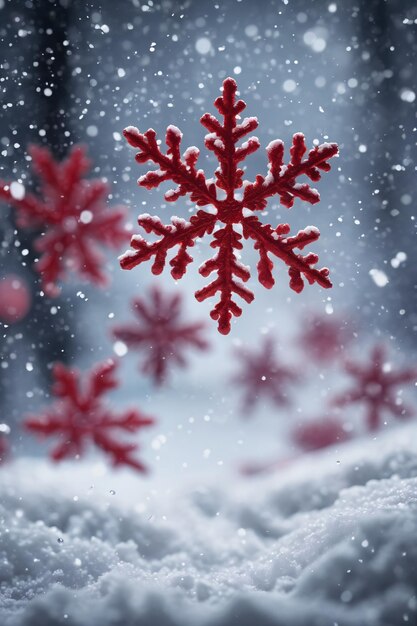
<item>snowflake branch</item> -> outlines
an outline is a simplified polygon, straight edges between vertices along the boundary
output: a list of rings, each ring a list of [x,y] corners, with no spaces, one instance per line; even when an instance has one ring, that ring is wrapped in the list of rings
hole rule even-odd
[[[192,201],[201,206],[216,203],[216,192],[214,183],[207,183],[204,172],[195,168],[200,151],[195,147],[187,148],[181,160],[180,149],[182,134],[177,127],[170,125],[166,132],[167,155],[163,154],[158,145],[154,129],[149,129],[143,134],[136,128],[132,126],[126,128],[123,132],[125,137],[130,145],[140,150],[135,158],[138,163],[144,163],[150,160],[159,165],[159,170],[149,171],[138,179],[138,184],[148,189],[156,188],[164,181],[171,180],[178,185],[177,189],[166,192],[164,197],[166,201],[173,202],[189,193]]]
[[[216,172],[217,186],[226,192],[228,199],[232,199],[234,195],[234,190],[242,186],[243,170],[236,167],[238,163],[242,161],[250,154],[256,151],[260,146],[258,137],[250,137],[247,142],[236,150],[236,144],[244,136],[258,127],[257,117],[245,118],[241,124],[237,124],[237,119],[246,106],[245,102],[241,100],[235,101],[237,88],[236,82],[231,78],[227,78],[223,84],[223,95],[215,100],[215,105],[219,112],[224,118],[223,126],[213,115],[206,113],[200,120],[201,124],[211,133],[205,136],[205,147],[214,152],[219,162],[220,166]]]
[[[188,222],[175,216],[171,219],[172,225],[164,225],[158,217],[145,214],[139,216],[138,223],[146,232],[161,236],[157,242],[149,243],[139,235],[133,235],[131,242],[132,250],[128,250],[118,258],[123,269],[131,269],[141,263],[155,257],[151,272],[156,275],[161,274],[165,266],[167,251],[176,246],[180,247],[179,251],[170,262],[172,268],[171,275],[176,279],[180,279],[185,273],[188,265],[194,259],[188,254],[187,249],[194,246],[196,237],[201,237],[212,232],[216,221],[216,216],[201,210]]]
[[[284,155],[284,143],[280,140],[274,140],[266,147],[269,163],[269,171],[266,178],[258,174],[254,183],[248,183],[245,187],[243,202],[252,210],[263,210],[267,205],[267,198],[276,194],[280,195],[280,203],[289,209],[293,206],[295,197],[312,204],[320,202],[320,196],[316,189],[311,188],[309,184],[297,184],[296,179],[302,175],[307,175],[312,181],[317,182],[321,177],[320,170],[328,172],[331,168],[328,160],[338,154],[338,146],[334,143],[324,143],[310,150],[308,157],[303,162],[302,158],[306,151],[305,139],[303,133],[296,133],[293,137],[293,143],[290,151],[291,157],[289,165],[284,165],[283,159]]]
[[[237,260],[234,250],[242,250],[241,236],[233,230],[233,225],[229,224],[215,233],[213,242],[209,245],[214,248],[219,248],[219,253],[207,261],[200,267],[199,272],[202,276],[207,277],[213,272],[217,272],[217,278],[208,285],[195,293],[196,299],[201,302],[220,292],[220,299],[210,314],[213,319],[218,321],[218,329],[221,334],[228,334],[230,330],[230,324],[232,316],[239,317],[243,310],[231,299],[234,292],[249,304],[254,298],[253,293],[242,284],[234,279],[234,275],[246,282],[250,277],[249,270]]]
[[[10,183],[4,181],[0,181],[0,199],[1,199],[18,210],[16,222],[21,227],[31,226],[35,224],[40,225],[49,219],[50,211],[44,204],[37,200],[37,198],[31,194],[27,194],[21,199],[14,197],[11,192]]]
[[[255,242],[255,249],[259,250],[260,260],[257,267],[259,282],[269,289],[274,285],[274,279],[271,271],[274,265],[267,255],[270,253],[279,258],[289,267],[290,287],[299,294],[304,289],[303,275],[310,284],[317,283],[324,288],[329,288],[333,285],[328,278],[329,272],[328,268],[316,269],[312,267],[318,260],[318,255],[310,253],[305,256],[294,252],[295,247],[301,250],[309,244],[317,240],[320,235],[318,229],[311,226],[299,231],[297,235],[292,237],[285,237],[290,231],[289,224],[280,224],[275,230],[268,224],[262,225],[255,216],[243,219],[243,230],[245,238],[252,238]]]

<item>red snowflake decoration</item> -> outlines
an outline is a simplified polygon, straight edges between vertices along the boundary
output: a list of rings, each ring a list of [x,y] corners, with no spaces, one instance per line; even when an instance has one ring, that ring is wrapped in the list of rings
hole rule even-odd
[[[208,344],[202,337],[203,324],[199,322],[193,323],[183,323],[182,318],[182,306],[181,297],[177,294],[172,296],[163,293],[157,288],[153,288],[148,297],[137,298],[133,300],[132,308],[137,320],[133,323],[118,326],[113,329],[113,335],[133,349],[143,350],[144,356],[142,371],[146,374],[151,376],[158,385],[162,384],[166,378],[168,367],[171,363],[184,367],[186,363],[184,353],[188,346],[203,350],[207,348]]]
[[[340,319],[316,314],[311,314],[305,321],[303,325],[303,331],[299,339],[300,346],[315,360],[324,363],[331,361],[337,357],[343,350],[345,345],[351,341],[344,321]]]
[[[417,369],[409,367],[393,372],[390,365],[387,361],[385,350],[380,346],[375,346],[371,353],[370,363],[365,365],[358,363],[346,362],[346,370],[355,380],[354,386],[349,390],[337,396],[332,402],[333,406],[342,407],[356,403],[362,403],[366,409],[366,421],[369,431],[375,431],[381,424],[384,411],[388,412],[398,419],[410,417],[414,412],[411,408],[404,404],[397,388],[402,385],[417,381]]]
[[[198,301],[203,301],[219,293],[221,297],[211,312],[211,317],[218,322],[219,332],[229,334],[232,316],[241,316],[242,310],[233,299],[234,293],[249,304],[255,296],[244,284],[250,277],[249,269],[238,261],[238,253],[243,248],[242,238],[252,240],[255,250],[259,252],[258,273],[259,282],[268,289],[274,286],[272,254],[288,265],[291,289],[300,293],[304,286],[303,277],[311,284],[316,283],[325,288],[331,287],[328,268],[317,269],[313,267],[318,261],[317,255],[311,252],[304,256],[298,252],[319,238],[318,228],[310,226],[289,237],[290,228],[288,224],[280,224],[276,227],[261,223],[255,213],[264,211],[269,197],[278,195],[283,206],[291,208],[296,197],[311,204],[319,202],[319,193],[307,183],[301,184],[295,181],[304,174],[313,181],[321,179],[320,171],[330,171],[329,159],[338,153],[338,145],[325,143],[311,150],[303,161],[306,150],[304,135],[300,133],[294,134],[290,162],[284,165],[284,143],[280,140],[272,141],[267,148],[269,171],[266,177],[258,175],[253,183],[242,180],[243,172],[237,165],[261,146],[257,137],[251,137],[238,148],[238,141],[258,127],[256,117],[245,118],[241,123],[236,122],[247,105],[241,100],[236,100],[237,85],[231,77],[223,82],[223,95],[215,100],[215,106],[224,119],[223,124],[207,113],[201,117],[201,124],[210,132],[205,138],[205,147],[214,153],[220,165],[215,173],[216,181],[206,179],[204,171],[195,169],[200,151],[195,147],[188,148],[181,157],[180,148],[182,133],[174,126],[168,126],[166,134],[167,154],[162,152],[152,128],[143,134],[135,127],[125,128],[124,134],[129,144],[138,149],[136,159],[138,163],[154,162],[159,168],[139,178],[138,184],[149,189],[157,187],[165,181],[171,180],[179,186],[165,193],[165,200],[173,202],[186,195],[199,207],[208,206],[206,210],[199,209],[188,221],[174,216],[169,225],[163,224],[159,217],[145,214],[139,216],[138,223],[145,231],[159,237],[155,242],[148,242],[139,235],[132,236],[131,249],[120,257],[122,269],[130,269],[153,258],[152,272],[159,275],[164,269],[168,251],[178,246],[179,250],[170,262],[172,276],[176,279],[183,277],[192,259],[188,251],[198,239],[215,232],[210,246],[218,250],[214,257],[204,262],[198,271],[204,278],[215,272],[216,278],[195,294]],[[234,193],[243,186],[243,192],[238,196]]]
[[[51,460],[56,461],[81,456],[88,442],[92,443],[108,456],[114,465],[127,465],[141,472],[147,471],[145,465],[132,455],[139,449],[137,444],[120,442],[116,437],[117,432],[133,433],[154,423],[152,418],[146,417],[136,410],[127,410],[119,415],[114,414],[103,401],[103,395],[119,386],[115,377],[116,362],[109,360],[96,366],[88,375],[85,383],[81,383],[79,371],[69,369],[60,363],[55,364],[53,370],[54,384],[51,393],[59,399],[40,415],[27,417],[24,423],[25,428],[42,438],[57,437],[59,441],[50,454]]]
[[[242,387],[244,392],[242,404],[242,411],[246,413],[250,412],[261,397],[268,397],[276,406],[284,406],[289,405],[288,386],[299,380],[299,375],[287,366],[280,363],[275,355],[274,342],[270,338],[265,340],[259,350],[250,351],[246,349],[238,351],[238,355],[242,369],[231,381]]]
[[[6,201],[17,210],[17,222],[20,227],[44,231],[35,241],[35,248],[41,255],[35,266],[42,278],[42,288],[49,296],[55,296],[60,292],[56,282],[65,278],[66,273],[75,271],[99,286],[107,284],[107,278],[102,269],[104,258],[98,247],[118,248],[126,240],[128,233],[123,225],[124,211],[120,206],[110,210],[106,207],[105,200],[108,194],[108,185],[100,179],[84,179],[91,165],[86,156],[85,149],[80,146],[74,146],[67,159],[60,163],[55,161],[50,151],[46,148],[31,146],[29,150],[34,171],[40,179],[40,197],[30,193],[22,194],[22,187],[0,181],[0,198]]]
[[[320,418],[298,426],[292,433],[292,438],[298,447],[307,452],[317,450],[347,441],[352,437],[351,433],[346,430],[343,424],[336,418],[331,417],[327,418]]]

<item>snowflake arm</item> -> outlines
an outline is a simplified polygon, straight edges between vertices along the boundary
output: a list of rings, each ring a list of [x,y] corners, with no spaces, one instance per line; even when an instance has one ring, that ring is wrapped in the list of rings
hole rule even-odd
[[[283,206],[291,208],[296,197],[311,204],[317,204],[320,200],[319,192],[308,184],[300,184],[296,182],[298,177],[305,175],[315,182],[321,179],[320,170],[327,172],[332,168],[327,161],[338,154],[338,146],[334,143],[324,143],[309,151],[308,159],[302,160],[307,150],[303,133],[296,133],[293,137],[293,142],[290,152],[291,158],[289,164],[284,165],[284,143],[280,140],[273,140],[266,148],[269,164],[267,177],[258,175],[254,183],[248,183],[245,187],[243,202],[252,210],[264,210],[267,205],[267,199],[274,195],[278,195]]]
[[[139,215],[138,224],[148,233],[153,233],[161,238],[152,243],[147,242],[139,235],[133,235],[131,242],[132,250],[129,250],[119,257],[122,269],[131,269],[137,265],[154,257],[152,268],[152,273],[156,275],[161,274],[164,268],[168,251],[175,246],[179,246],[179,250],[175,257],[170,261],[171,275],[177,280],[185,274],[188,264],[194,260],[187,252],[189,247],[193,247],[196,239],[212,232],[216,222],[215,216],[200,210],[189,222],[177,217],[173,217],[170,225],[164,225],[158,217],[145,214]]]
[[[287,237],[290,231],[289,224],[281,224],[275,229],[268,225],[262,225],[255,216],[244,220],[243,225],[245,237],[255,240],[255,249],[259,251],[260,259],[258,263],[258,277],[261,284],[267,288],[271,288],[275,282],[271,271],[274,265],[268,256],[268,252],[281,259],[288,267],[288,273],[290,277],[290,287],[299,294],[304,288],[303,276],[311,284],[316,283],[325,288],[332,287],[329,277],[329,268],[323,268],[319,270],[312,267],[318,262],[318,256],[312,252],[304,256],[293,251],[296,249],[302,250],[311,243],[318,240],[320,233],[316,227],[310,226],[298,232],[295,236]]]
[[[123,132],[126,139],[131,146],[140,149],[135,158],[138,163],[145,163],[150,160],[158,165],[159,169],[155,171],[149,171],[138,179],[138,184],[148,189],[156,188],[164,181],[171,180],[179,185],[176,189],[168,191],[164,196],[166,201],[173,202],[190,193],[190,199],[199,206],[203,206],[217,203],[215,184],[206,181],[203,170],[195,170],[199,154],[199,150],[195,147],[191,147],[186,150],[182,159],[180,153],[180,146],[182,138],[182,132],[175,126],[169,125],[166,134],[167,153],[163,154],[157,142],[155,130],[149,129],[143,134],[136,128],[132,126],[126,128]]]
[[[58,443],[51,449],[50,457],[55,462],[82,455],[88,442],[92,443],[109,457],[114,465],[127,465],[141,472],[146,471],[146,466],[133,455],[138,449],[138,444],[120,441],[116,437],[116,433],[133,433],[154,423],[154,419],[144,416],[138,410],[128,410],[119,415],[112,412],[103,402],[103,396],[118,386],[115,376],[116,363],[109,361],[98,365],[88,376],[86,384],[82,385],[79,372],[68,368],[59,363],[54,366],[53,372],[54,382],[51,392],[58,400],[40,415],[27,417],[24,422],[25,428],[41,438],[58,437]]]
[[[163,153],[157,141],[155,131],[151,128],[143,134],[133,126],[123,131],[128,143],[139,150],[135,157],[138,163],[152,162],[159,166],[139,178],[138,184],[150,190],[169,180],[174,181],[178,187],[165,193],[165,200],[172,202],[186,195],[199,207],[210,205],[211,209],[199,209],[189,222],[173,216],[170,225],[164,225],[158,216],[140,215],[138,222],[144,230],[157,236],[157,241],[150,243],[137,234],[132,238],[131,249],[119,258],[122,269],[130,269],[153,258],[152,273],[159,274],[163,271],[169,249],[179,246],[179,250],[170,263],[175,280],[183,276],[193,259],[188,252],[198,238],[214,233],[211,247],[218,249],[214,257],[202,264],[199,271],[203,277],[216,274],[211,283],[196,292],[196,299],[201,301],[219,294],[219,300],[211,312],[211,317],[217,321],[219,331],[225,335],[229,332],[232,317],[241,315],[242,309],[234,300],[235,294],[250,304],[255,295],[243,284],[250,278],[250,270],[239,262],[237,251],[242,249],[242,236],[253,241],[255,249],[259,251],[258,277],[262,285],[269,288],[273,285],[271,254],[281,259],[289,267],[290,287],[299,293],[303,288],[305,279],[311,284],[316,283],[325,288],[331,287],[328,268],[314,269],[319,257],[311,253],[304,256],[296,252],[319,238],[319,231],[311,226],[292,237],[286,237],[289,233],[289,226],[283,223],[276,228],[259,223],[253,212],[265,209],[269,196],[278,195],[283,206],[291,207],[296,197],[313,204],[319,201],[319,193],[308,184],[296,182],[300,176],[305,175],[314,181],[320,180],[320,171],[330,170],[329,160],[339,152],[336,144],[323,144],[314,148],[305,160],[306,147],[304,137],[300,132],[294,135],[289,165],[283,162],[284,146],[282,141],[276,140],[267,147],[269,170],[266,177],[258,176],[253,184],[242,180],[244,171],[238,165],[260,147],[259,138],[251,136],[242,145],[238,145],[241,139],[257,128],[257,119],[253,117],[245,118],[240,122],[240,114],[246,107],[245,102],[236,99],[237,86],[230,77],[223,82],[223,93],[214,103],[224,121],[206,113],[201,119],[201,124],[209,131],[205,138],[205,147],[213,152],[219,164],[215,172],[215,183],[206,179],[203,171],[195,169],[200,151],[194,147],[188,148],[181,158],[180,149],[182,134],[175,126],[169,126],[166,135],[167,153]],[[241,187],[245,188],[239,199],[235,193]],[[221,190],[222,197],[218,196],[217,189]]]

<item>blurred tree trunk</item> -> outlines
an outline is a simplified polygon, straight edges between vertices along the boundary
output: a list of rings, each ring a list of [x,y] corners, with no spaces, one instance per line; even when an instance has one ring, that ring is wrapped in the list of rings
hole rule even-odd
[[[42,0],[32,8],[19,7],[19,12],[14,11],[13,2],[4,9],[2,16],[13,20],[17,14],[22,24],[32,26],[31,31],[21,45],[29,46],[28,69],[32,74],[25,94],[26,108],[24,114],[20,113],[19,119],[14,121],[20,133],[22,147],[26,153],[27,144],[31,142],[47,146],[57,158],[62,159],[66,154],[72,141],[69,128],[70,110],[71,73],[68,61],[71,53],[68,34],[72,16],[70,5],[63,0],[58,1]],[[19,413],[19,396],[25,393],[31,384],[22,377],[23,358],[32,361],[38,377],[46,383],[50,381],[50,364],[56,360],[68,362],[74,354],[74,343],[71,339],[75,304],[62,297],[51,299],[40,295],[39,276],[32,266],[36,257],[33,244],[35,237],[39,234],[20,228],[16,238],[20,243],[19,250],[26,249],[30,252],[24,259],[25,269],[23,274],[32,288],[33,305],[28,317],[8,329],[9,340],[2,347],[2,357],[8,360],[9,368],[2,370],[0,406],[11,417]],[[6,263],[7,271],[16,272],[23,259],[11,250]],[[26,348],[18,348],[18,358],[10,360],[10,352],[15,351],[16,343],[15,338],[21,336]],[[24,171],[25,163],[17,163],[16,172]],[[53,93],[48,96],[44,91],[48,86]],[[31,186],[36,189],[37,180],[30,180]],[[4,15],[8,6],[10,15]],[[14,217],[11,211],[11,219],[14,225]]]
[[[411,88],[416,92],[416,74],[415,70],[416,42],[415,26],[404,30],[404,18],[417,18],[417,4],[411,0],[362,0],[359,4],[359,25],[356,52],[357,77],[359,81],[358,122],[356,128],[359,143],[367,144],[366,154],[361,155],[361,168],[368,194],[364,195],[363,220],[367,222],[367,235],[363,242],[364,254],[377,263],[376,267],[386,273],[390,281],[386,288],[370,288],[368,296],[370,304],[383,323],[394,333],[404,333],[414,339],[417,326],[417,296],[415,274],[410,268],[415,267],[417,259],[412,205],[407,206],[407,194],[415,194],[416,184],[414,133],[416,123],[415,106],[401,97],[403,89]],[[404,252],[408,255],[406,263],[396,268],[391,262],[399,252]]]

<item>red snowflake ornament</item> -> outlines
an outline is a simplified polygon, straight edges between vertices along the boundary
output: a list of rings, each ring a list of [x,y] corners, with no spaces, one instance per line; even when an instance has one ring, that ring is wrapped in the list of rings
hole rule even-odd
[[[318,450],[349,440],[352,436],[338,419],[331,417],[329,418],[320,418],[298,426],[292,433],[292,438],[298,447],[307,452]]]
[[[58,400],[40,415],[27,417],[23,423],[26,429],[43,438],[58,437],[58,442],[49,455],[54,462],[83,455],[87,443],[92,443],[110,458],[114,466],[125,465],[143,473],[147,471],[145,465],[132,455],[138,450],[138,445],[133,443],[125,443],[118,440],[117,433],[133,433],[154,423],[152,418],[146,417],[136,410],[127,410],[119,415],[114,414],[103,401],[103,395],[119,386],[115,377],[116,363],[110,360],[98,365],[86,375],[82,376],[85,381],[81,382],[80,373],[76,370],[72,370],[59,363],[55,364],[53,370],[54,384],[51,392]]]
[[[259,350],[250,351],[246,349],[238,352],[241,368],[240,372],[231,381],[243,389],[242,411],[246,413],[252,411],[256,403],[263,397],[268,397],[276,406],[286,406],[290,403],[288,392],[288,386],[299,380],[299,375],[289,367],[280,363],[275,354],[273,341],[269,338],[264,341]]]
[[[299,339],[300,346],[311,356],[313,360],[323,363],[327,363],[333,360],[340,355],[344,348],[351,340],[346,327],[345,322],[340,319],[316,314],[308,315],[308,317],[303,324],[303,330]]]
[[[74,146],[67,159],[60,163],[55,161],[51,153],[46,147],[30,146],[29,151],[34,171],[40,180],[40,196],[24,192],[23,187],[0,181],[0,198],[14,207],[17,212],[17,222],[20,227],[44,231],[35,241],[36,250],[41,254],[35,266],[42,278],[42,289],[51,297],[59,294],[57,282],[65,278],[66,274],[74,271],[97,285],[107,285],[107,275],[102,270],[104,259],[99,247],[117,248],[126,241],[128,234],[123,224],[125,212],[121,207],[108,209],[105,203],[108,192],[108,185],[100,179],[84,179],[91,166],[83,146]]]
[[[222,96],[216,99],[215,105],[224,120],[221,124],[215,117],[207,113],[199,121],[210,132],[205,138],[205,147],[214,152],[219,163],[215,181],[206,179],[204,171],[195,169],[200,151],[195,147],[189,147],[181,157],[180,148],[182,133],[174,126],[169,126],[166,133],[167,153],[163,153],[157,141],[155,131],[151,128],[143,134],[135,127],[127,127],[123,132],[130,145],[140,150],[135,157],[138,163],[154,162],[159,168],[139,178],[138,185],[151,189],[170,179],[179,186],[165,193],[165,200],[173,202],[186,195],[199,207],[210,207],[205,210],[199,208],[189,221],[173,216],[169,225],[165,225],[158,217],[145,214],[139,216],[138,223],[145,231],[159,237],[155,242],[148,242],[139,235],[133,235],[130,249],[119,258],[122,269],[130,269],[153,258],[152,272],[159,275],[164,269],[168,252],[173,248],[179,248],[170,262],[172,276],[176,279],[183,277],[192,259],[188,249],[194,246],[197,239],[214,233],[210,246],[217,250],[214,257],[204,262],[198,271],[204,277],[215,274],[215,279],[194,294],[199,302],[220,294],[219,300],[211,312],[211,317],[218,322],[219,332],[229,334],[232,316],[241,316],[242,310],[233,299],[235,293],[249,304],[255,296],[244,284],[250,277],[250,270],[239,262],[238,255],[243,246],[242,239],[250,239],[259,254],[258,271],[259,282],[268,289],[274,286],[272,254],[287,264],[291,288],[297,292],[302,292],[305,278],[310,284],[317,283],[325,288],[331,287],[328,268],[314,269],[319,257],[312,252],[304,256],[299,251],[318,239],[320,234],[317,228],[310,226],[289,237],[290,228],[288,224],[280,224],[275,227],[260,222],[256,214],[266,209],[268,198],[278,195],[283,206],[290,208],[296,197],[311,204],[319,202],[319,193],[307,183],[301,184],[296,181],[304,174],[313,181],[321,179],[320,171],[330,171],[329,159],[338,153],[338,145],[325,143],[311,150],[305,160],[306,147],[303,133],[294,134],[290,162],[284,165],[284,143],[280,140],[272,141],[267,148],[269,170],[266,177],[258,175],[253,183],[241,180],[244,172],[238,165],[261,146],[257,137],[251,137],[239,147],[237,142],[258,127],[257,118],[251,117],[237,123],[246,105],[242,100],[236,100],[237,85],[231,77],[224,80]],[[236,195],[241,187],[243,192]]]
[[[381,424],[384,410],[399,419],[407,418],[415,413],[411,408],[404,404],[399,393],[402,385],[417,381],[417,369],[409,367],[394,372],[387,361],[385,351],[382,346],[375,346],[372,351],[369,364],[355,363],[350,361],[346,363],[346,371],[354,380],[354,386],[349,390],[335,397],[332,402],[333,406],[342,407],[357,403],[363,404],[366,410],[366,418],[367,426],[370,431],[377,430]]]
[[[184,367],[186,363],[184,353],[188,347],[193,347],[203,351],[209,345],[202,336],[204,326],[201,322],[191,323],[183,323],[183,318],[181,297],[177,294],[172,296],[161,292],[158,288],[153,288],[148,297],[137,298],[133,300],[132,308],[137,320],[136,322],[119,326],[113,329],[113,336],[133,349],[143,350],[144,355],[142,370],[145,374],[151,376],[158,385],[162,384],[166,379],[168,368],[171,363]]]

